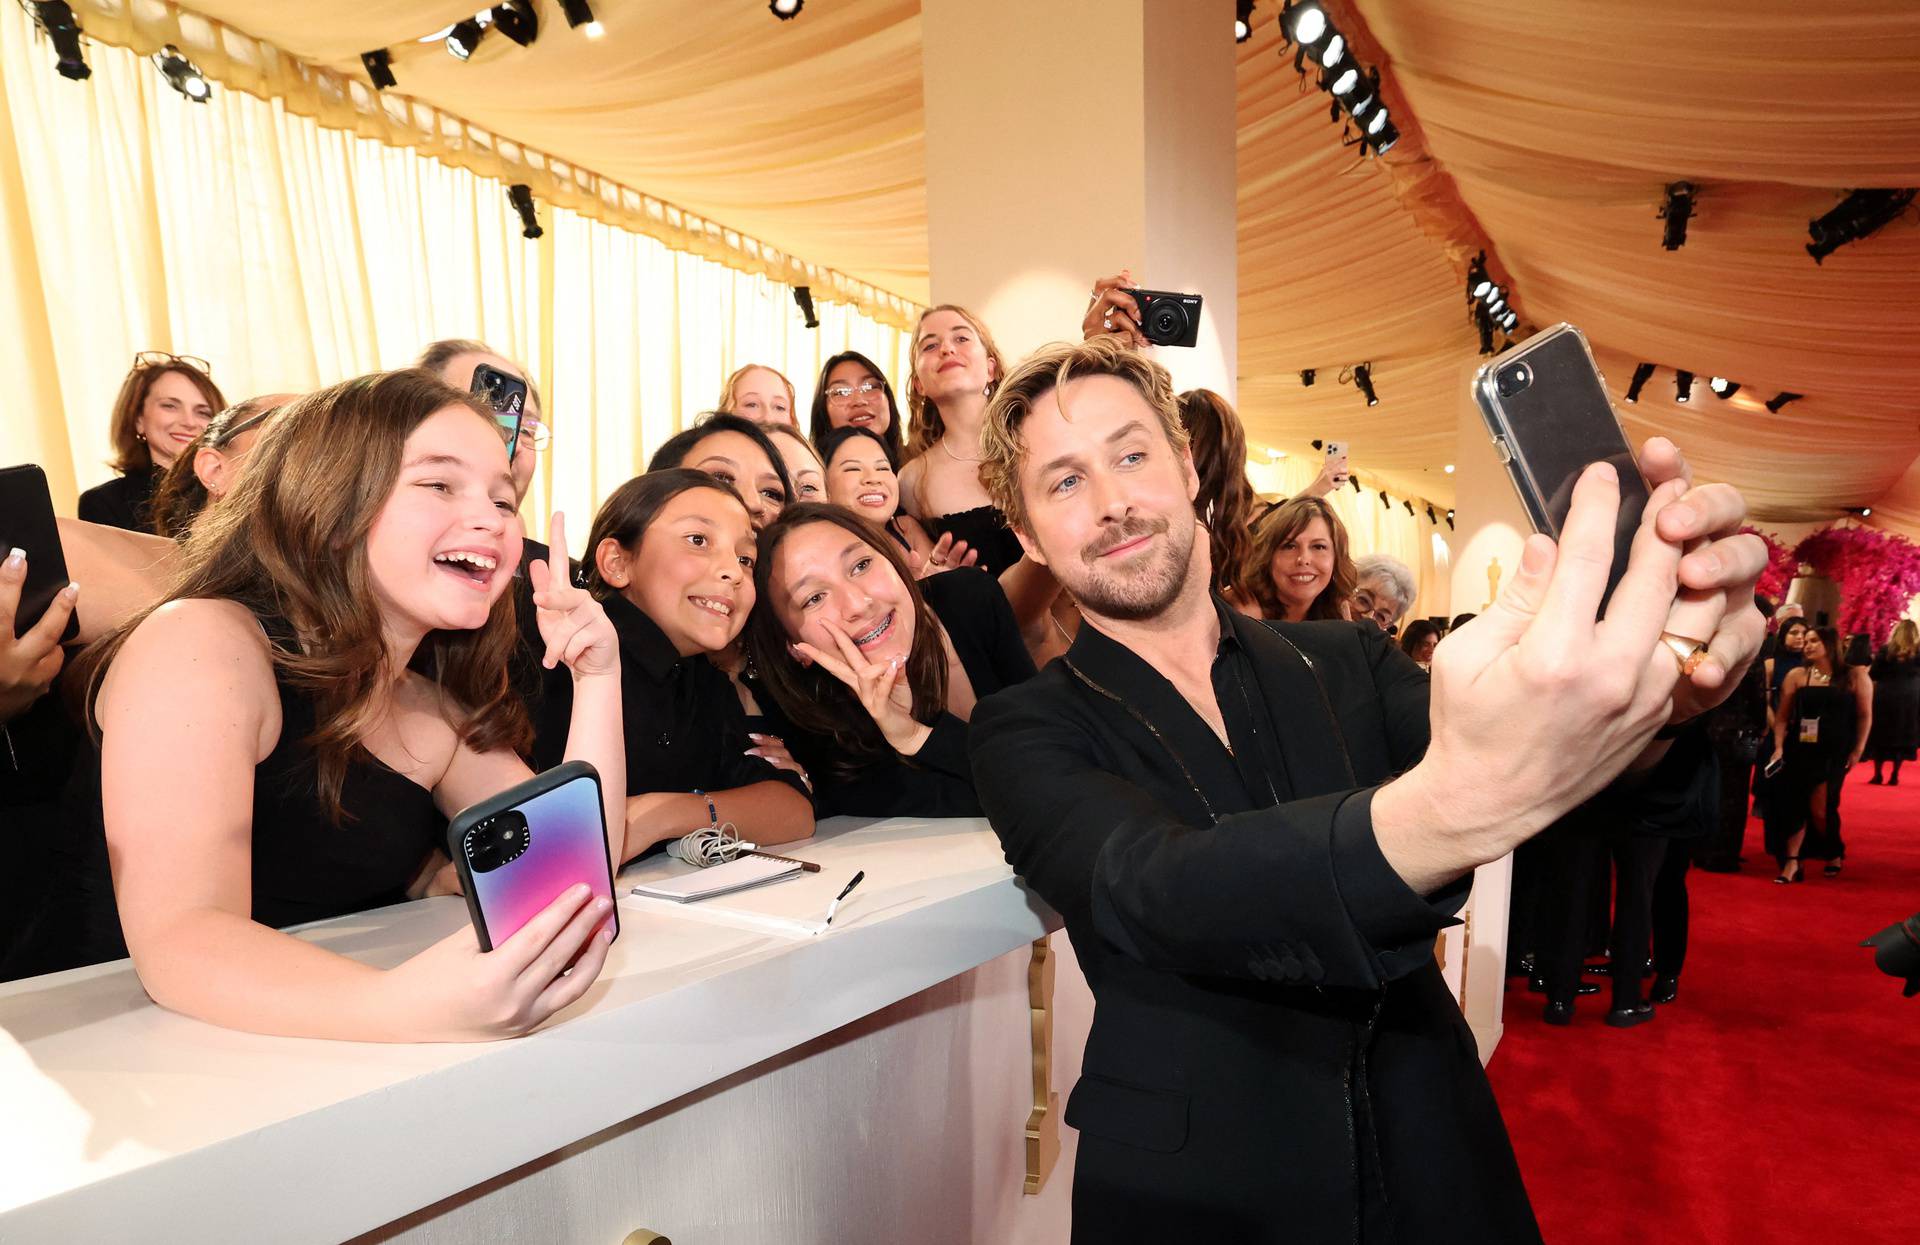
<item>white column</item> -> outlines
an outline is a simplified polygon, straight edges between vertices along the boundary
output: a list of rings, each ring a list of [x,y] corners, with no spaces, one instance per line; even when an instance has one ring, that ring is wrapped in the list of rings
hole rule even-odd
[[[1048,341],[1077,338],[1092,280],[1127,267],[1146,288],[1198,293],[1206,299],[1198,347],[1156,351],[1180,388],[1207,387],[1233,398],[1236,363],[1235,144],[1233,5],[1229,0],[926,0],[922,7],[929,245],[932,301],[965,305],[984,320],[1011,363]]]

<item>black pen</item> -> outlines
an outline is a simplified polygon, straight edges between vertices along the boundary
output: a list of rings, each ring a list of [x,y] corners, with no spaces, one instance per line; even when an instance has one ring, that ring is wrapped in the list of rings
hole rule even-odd
[[[864,871],[858,871],[830,904],[824,924],[830,925],[839,905],[861,882],[864,878]]]

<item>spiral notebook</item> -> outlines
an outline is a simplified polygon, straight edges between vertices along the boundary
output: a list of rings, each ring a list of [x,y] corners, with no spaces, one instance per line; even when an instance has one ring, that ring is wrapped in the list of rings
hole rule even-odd
[[[803,869],[799,862],[756,856],[743,856],[727,863],[693,871],[676,877],[636,885],[631,892],[640,896],[686,903],[717,897],[760,886],[800,874]]]

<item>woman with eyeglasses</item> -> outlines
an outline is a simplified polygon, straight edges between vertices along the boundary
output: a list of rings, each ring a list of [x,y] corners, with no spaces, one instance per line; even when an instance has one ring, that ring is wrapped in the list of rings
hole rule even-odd
[[[237,482],[242,464],[267,422],[279,409],[299,395],[277,394],[247,399],[217,414],[164,474],[152,503],[155,533],[169,539],[184,540],[195,519],[207,505],[225,496]]]
[[[824,447],[828,433],[839,428],[860,428],[875,434],[885,446],[891,466],[897,473],[904,459],[899,408],[889,382],[876,364],[861,352],[850,350],[831,356],[824,365],[814,399],[811,418],[811,436],[815,445]]]
[[[214,415],[228,404],[210,376],[210,366],[205,360],[159,352],[139,353],[116,398],[110,431],[115,454],[112,464],[120,477],[82,492],[77,510],[81,519],[143,533],[152,533],[152,501],[161,477]]]

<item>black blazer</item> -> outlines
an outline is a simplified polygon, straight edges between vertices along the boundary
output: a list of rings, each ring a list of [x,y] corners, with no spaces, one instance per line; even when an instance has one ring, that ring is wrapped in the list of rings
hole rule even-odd
[[[1217,739],[1170,683],[1129,650],[1086,625],[1065,660],[981,705],[973,719],[972,754],[979,795],[1017,873],[1061,915],[1097,1004],[1083,1067],[1065,1119],[1081,1131],[1074,1190],[1074,1240],[1152,1239],[1251,1242],[1536,1242],[1540,1237],[1470,1032],[1434,963],[1433,940],[1465,898],[1467,878],[1426,899],[1412,892],[1383,860],[1370,827],[1371,789],[1416,762],[1428,742],[1428,676],[1372,626],[1330,622],[1266,625],[1223,610],[1278,729],[1289,792],[1277,806],[1212,818],[1177,757],[1221,751]]]
[[[968,723],[947,712],[940,715],[926,744],[913,759],[889,758],[846,770],[832,741],[799,733],[764,693],[760,697],[769,732],[781,736],[813,777],[818,815],[954,817],[981,816],[982,810],[974,791]],[[1003,592],[994,578],[974,568],[957,568],[920,581],[921,592],[947,634],[979,700],[1034,676],[1035,669]]]
[[[159,481],[159,473],[153,468],[135,470],[84,491],[78,499],[77,514],[83,520],[149,535],[153,535],[152,502]]]

